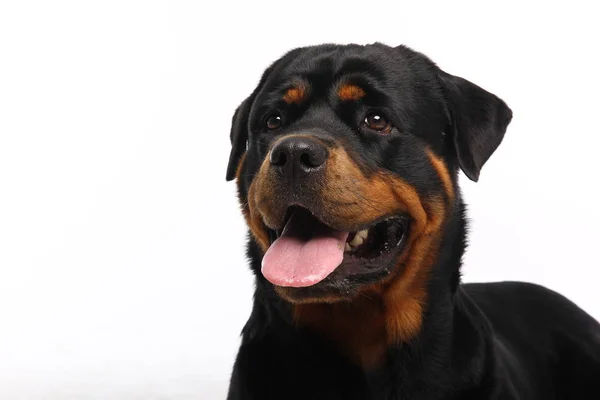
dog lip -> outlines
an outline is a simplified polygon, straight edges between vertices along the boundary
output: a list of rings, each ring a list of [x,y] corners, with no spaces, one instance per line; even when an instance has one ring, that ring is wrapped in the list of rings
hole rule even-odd
[[[273,230],[279,235],[284,228],[294,210],[299,207],[306,209],[308,211],[323,224],[335,230],[350,232],[357,232],[366,229],[368,229],[384,221],[394,219],[401,219],[407,222],[409,218],[405,214],[389,213],[364,223],[353,223],[349,221],[343,224],[330,222],[330,218],[325,217],[322,212],[321,213],[317,207],[312,207],[301,201],[295,201],[290,203],[275,224],[270,224],[264,221],[267,226]]]
[[[354,233],[364,230],[368,230],[377,226],[382,223],[387,222],[397,221],[406,227],[408,225],[409,219],[406,215],[401,214],[401,215],[396,214],[386,215],[380,217],[363,224],[342,226],[338,225],[333,225],[322,219],[309,208],[298,204],[291,204],[286,210],[283,217],[281,226],[272,230],[276,233],[275,238],[281,237],[282,232],[292,215],[298,208],[302,208],[306,210],[322,224],[333,230]],[[393,246],[398,245],[395,242]]]
[[[392,216],[381,220],[399,220],[402,225],[401,230],[393,243],[384,243],[379,248],[380,252],[367,254],[363,253],[353,254],[345,251],[343,262],[328,276],[322,281],[315,285],[302,288],[286,288],[285,295],[293,301],[302,301],[306,299],[317,299],[334,295],[336,299],[350,299],[359,293],[362,286],[378,282],[396,269],[401,267],[398,263],[400,254],[406,251],[409,244],[409,238],[411,229],[410,218],[405,215]],[[359,286],[352,286],[358,282]]]
[[[358,259],[371,260],[371,261],[384,258],[388,254],[394,249],[400,245],[407,235],[409,230],[409,224],[407,218],[400,216],[395,216],[374,224],[367,229],[367,235],[363,243],[347,251],[348,257]]]
[[[277,228],[269,227],[269,247],[280,237],[293,212],[300,207],[331,229],[350,233],[354,233],[366,229],[370,229],[369,236],[370,243],[365,242],[367,247],[358,247],[352,251],[344,253],[343,260],[339,266],[328,276],[321,281],[311,286],[300,288],[286,288],[286,296],[290,299],[300,300],[308,298],[315,299],[333,295],[337,298],[350,298],[358,293],[361,287],[381,280],[397,268],[401,268],[398,264],[398,256],[408,249],[412,220],[409,214],[402,212],[390,212],[366,222],[360,221],[354,221],[350,218],[340,218],[341,223],[330,223],[331,217],[327,215],[323,216],[324,210],[317,204],[307,206],[306,202],[293,201],[281,204],[275,216],[271,215],[271,221],[277,221]],[[388,226],[382,226],[384,221],[391,221]],[[390,227],[393,223],[397,227]]]
[[[362,230],[371,228],[383,222],[387,221],[398,220],[402,222],[407,223],[408,221],[408,217],[404,215],[394,214],[388,214],[390,215],[385,215],[375,219],[367,223],[362,224],[358,225],[352,225],[352,229],[348,229],[348,231],[353,232],[357,232]]]

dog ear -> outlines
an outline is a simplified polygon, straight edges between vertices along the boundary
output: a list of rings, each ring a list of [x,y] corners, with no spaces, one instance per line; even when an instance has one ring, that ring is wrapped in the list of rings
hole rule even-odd
[[[252,105],[259,92],[265,84],[267,79],[282,59],[280,59],[272,64],[264,71],[258,84],[254,90],[238,107],[235,111],[232,120],[230,135],[231,145],[232,145],[226,175],[226,180],[230,181],[234,179],[240,161],[242,156],[247,149],[249,127],[248,126],[249,119]],[[294,53],[291,51],[288,56]]]
[[[245,151],[246,151],[248,138],[248,122],[251,106],[254,96],[252,95],[242,102],[236,109],[232,118],[230,137],[232,147],[230,153],[225,180],[230,181],[234,179],[241,158]]]
[[[440,71],[440,76],[443,86],[450,116],[453,141],[459,165],[468,178],[477,183],[481,169],[502,141],[507,128],[512,119],[512,112],[505,102],[493,94],[462,78]]]

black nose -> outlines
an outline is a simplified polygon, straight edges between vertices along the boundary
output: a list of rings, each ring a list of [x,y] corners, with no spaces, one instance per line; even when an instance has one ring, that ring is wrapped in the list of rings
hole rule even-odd
[[[295,136],[283,139],[275,145],[270,154],[270,162],[272,166],[283,172],[286,178],[290,183],[296,180],[306,178],[312,173],[320,169],[319,167],[324,164],[328,156],[328,151],[321,143],[309,137],[304,137]]]

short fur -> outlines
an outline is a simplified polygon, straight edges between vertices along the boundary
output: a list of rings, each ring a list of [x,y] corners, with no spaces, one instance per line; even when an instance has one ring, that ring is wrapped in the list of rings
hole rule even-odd
[[[533,284],[514,282],[463,284],[460,278],[461,261],[466,245],[465,208],[458,185],[459,169],[476,182],[484,165],[502,141],[513,114],[504,101],[467,80],[444,72],[425,56],[404,46],[367,45],[325,45],[295,49],[272,64],[265,72],[256,89],[236,110],[232,122],[228,180],[236,179],[240,203],[249,228],[248,255],[257,280],[252,313],[242,332],[242,342],[231,376],[228,400],[312,399],[527,399],[534,400],[600,398],[600,324],[569,300],[550,290]],[[404,215],[411,221],[407,241],[390,266],[368,266],[377,273],[353,276],[337,270],[313,288],[277,288],[261,275],[261,259],[282,225],[293,198],[326,223],[350,231],[390,215]],[[268,159],[274,144],[293,135],[312,138],[328,149],[328,160],[322,171],[311,175],[305,185],[291,185],[274,171]],[[360,123],[373,109],[386,115],[395,128],[388,135],[367,130]],[[281,115],[282,127],[272,131],[265,130],[265,119],[275,111]]]

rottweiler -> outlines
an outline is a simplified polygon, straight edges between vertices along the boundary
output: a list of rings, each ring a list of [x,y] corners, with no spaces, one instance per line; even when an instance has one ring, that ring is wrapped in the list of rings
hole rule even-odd
[[[467,237],[466,209],[457,180],[460,170],[472,181],[478,181],[483,166],[502,142],[513,115],[504,100],[469,81],[441,70],[429,57],[404,45],[396,47],[378,44],[327,44],[293,49],[267,67],[255,90],[235,109],[230,133],[231,147],[226,179],[236,181],[241,212],[248,226],[247,253],[256,284],[251,315],[245,325],[229,383],[228,400],[407,399],[600,399],[600,324],[570,300],[548,288],[526,282],[462,283],[460,270]]]

